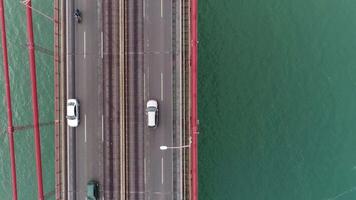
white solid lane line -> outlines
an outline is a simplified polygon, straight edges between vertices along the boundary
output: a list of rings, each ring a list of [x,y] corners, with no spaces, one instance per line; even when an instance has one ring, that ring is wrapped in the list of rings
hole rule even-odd
[[[161,0],[161,17],[163,17],[163,0]]]
[[[101,58],[103,58],[103,32],[101,32]]]
[[[86,115],[84,115],[84,124],[85,128],[84,126],[85,138],[84,137],[86,143],[87,140],[87,133],[86,128],[87,130],[86,125]]]
[[[144,99],[145,101],[146,93],[146,85],[145,76],[145,72],[143,78],[144,92]]]
[[[178,32],[179,34],[179,77],[179,93],[180,93],[179,97],[180,101],[179,112],[180,120],[179,118],[180,140],[180,146],[184,145],[183,144],[182,140],[183,136],[182,137],[183,131],[182,132],[183,117],[182,113],[183,101],[183,96],[182,91],[183,93],[182,84],[182,35],[181,30],[183,30],[182,25],[182,17],[180,17],[179,22],[179,27],[180,31]],[[180,176],[180,193],[183,194],[183,183],[184,183],[183,179],[184,175]],[[182,148],[180,151],[180,160],[181,158],[180,166],[182,170],[183,168],[183,160],[184,155],[182,152]],[[180,3],[179,10],[180,16],[183,16],[182,7]]]
[[[161,178],[161,182],[163,185],[164,181],[164,167],[163,156],[161,159],[161,173],[162,171]]]
[[[84,30],[84,59],[86,56],[86,33]]]
[[[143,0],[143,17],[145,17],[145,0]]]
[[[104,125],[103,127],[104,123],[103,125],[104,118],[103,120],[103,114],[102,116],[102,131],[101,129],[102,135],[102,143],[104,140],[104,134],[103,136],[104,132]]]
[[[66,77],[67,94],[67,98],[69,98],[69,88],[68,90],[69,82],[69,60],[70,56],[68,55],[69,49],[69,41],[70,40],[66,39],[66,54],[67,52],[66,66],[67,74],[66,72],[67,79]],[[73,186],[71,184],[70,174],[72,174],[68,172],[67,175],[67,186],[69,187]],[[65,3],[66,7],[66,16],[69,16],[69,3]],[[66,34],[69,38],[69,23],[66,23]],[[71,154],[70,148],[67,147],[67,157],[69,160],[70,156],[70,152]],[[67,165],[67,169],[71,169],[71,164],[68,160]],[[67,140],[67,145],[71,144],[70,143],[70,139],[68,135]],[[67,192],[68,198],[72,198],[71,197],[69,190],[67,190]],[[67,124],[67,135],[69,132],[69,127]],[[69,19],[71,19],[70,16]]]
[[[163,101],[163,73],[161,73],[161,101]]]
[[[179,17],[179,32],[178,30],[179,36],[179,47],[178,45],[179,51],[178,49],[179,55],[179,80],[179,105],[179,136],[180,140],[179,141],[179,145],[181,146],[183,145],[182,138],[182,123],[184,119],[183,120],[184,117],[182,115],[182,102],[183,104],[182,97],[182,51],[182,36],[181,32],[182,28],[182,18],[183,17]],[[179,153],[180,165],[180,169],[183,169],[183,167],[184,154],[182,153],[183,149],[180,149]],[[179,176],[180,180],[180,187],[179,193],[182,194],[183,194],[183,183],[184,183],[183,179],[184,175],[180,175],[182,176]],[[179,9],[179,15],[182,16],[183,12],[182,11],[182,7],[181,3],[182,3],[180,0]],[[185,173],[184,169],[183,172],[184,173]]]

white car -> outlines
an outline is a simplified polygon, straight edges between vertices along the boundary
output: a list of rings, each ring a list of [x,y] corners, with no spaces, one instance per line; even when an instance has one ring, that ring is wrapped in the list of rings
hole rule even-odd
[[[67,114],[66,119],[67,117],[67,122],[68,126],[73,127],[78,127],[79,123],[79,103],[77,99],[68,99],[67,102]]]
[[[149,100],[147,103],[147,110],[146,108],[147,116],[147,123],[148,127],[155,128],[157,126],[158,122],[158,104],[156,100]]]

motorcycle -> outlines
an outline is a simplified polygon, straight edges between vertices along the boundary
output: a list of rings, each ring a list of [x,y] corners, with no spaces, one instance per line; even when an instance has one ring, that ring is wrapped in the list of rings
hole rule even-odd
[[[81,13],[78,8],[77,10],[76,8],[74,15],[76,19],[77,23],[81,23],[82,19]]]

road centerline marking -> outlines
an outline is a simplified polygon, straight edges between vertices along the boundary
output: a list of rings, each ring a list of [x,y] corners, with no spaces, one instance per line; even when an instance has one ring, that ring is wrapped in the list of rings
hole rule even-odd
[[[84,37],[83,35],[84,39],[84,59],[86,56],[86,33],[84,30]]]
[[[144,182],[146,186],[146,178],[147,180],[146,176],[147,172],[146,174],[146,158],[144,158]]]
[[[146,85],[145,74],[144,72],[143,78],[144,92],[144,99],[145,101],[146,93]]]
[[[161,159],[161,170],[162,168],[161,173],[161,182],[163,185],[164,181],[164,167],[163,156]]]
[[[85,138],[84,137],[86,143],[87,140],[87,133],[86,129],[87,131],[86,122],[86,115],[84,115],[84,124],[85,128],[84,126]]]
[[[103,32],[101,32],[101,58],[103,58]]]
[[[163,101],[163,74],[161,71],[161,101]]]
[[[163,0],[161,0],[161,14],[160,12],[162,18],[163,16]]]
[[[148,88],[147,93],[148,99],[150,95],[149,87],[150,89],[150,81],[149,83],[150,77],[150,66],[151,65],[147,64],[147,81],[148,79],[147,84],[147,88]]]

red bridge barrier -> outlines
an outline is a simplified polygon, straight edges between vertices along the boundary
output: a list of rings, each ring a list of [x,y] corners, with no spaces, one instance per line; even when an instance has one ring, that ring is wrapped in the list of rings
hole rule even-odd
[[[191,124],[192,138],[191,159],[192,159],[191,163],[192,185],[191,200],[198,200],[198,150],[197,137],[198,133],[197,102],[197,58],[198,54],[197,43],[198,45],[197,36],[197,0],[191,0]]]
[[[2,37],[3,57],[5,82],[6,98],[7,105],[8,127],[8,134],[10,153],[11,168],[12,184],[12,194],[13,200],[17,200],[17,190],[16,169],[15,155],[14,144],[14,140],[13,136],[14,130],[12,120],[12,113],[11,98],[10,87],[9,72],[8,59],[7,48],[6,29],[5,18],[4,5],[3,0],[0,0],[0,17],[1,27]]]

